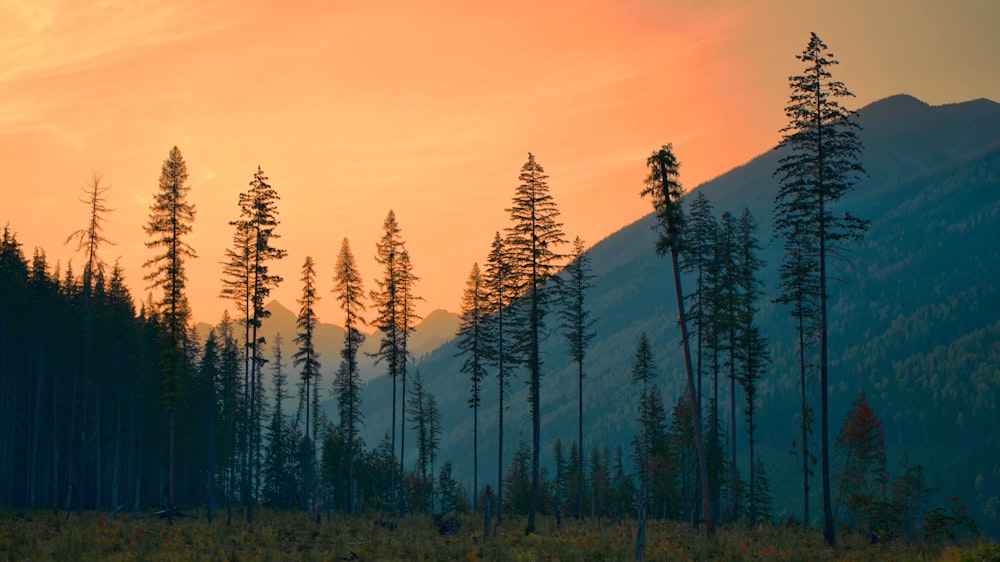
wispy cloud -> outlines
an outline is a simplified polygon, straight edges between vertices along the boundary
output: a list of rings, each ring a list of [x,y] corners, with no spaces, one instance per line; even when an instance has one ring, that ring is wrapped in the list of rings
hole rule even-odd
[[[239,10],[228,2],[163,2],[144,0],[104,0],[94,3],[65,0],[2,0],[0,9],[0,84],[85,70],[104,64],[137,48],[183,40],[240,22]]]

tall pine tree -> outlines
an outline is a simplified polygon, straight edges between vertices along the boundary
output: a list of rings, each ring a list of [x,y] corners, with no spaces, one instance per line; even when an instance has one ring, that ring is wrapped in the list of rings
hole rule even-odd
[[[498,231],[492,243],[486,266],[485,279],[487,306],[490,315],[487,320],[487,358],[497,368],[498,398],[497,511],[498,522],[502,520],[503,511],[504,485],[503,445],[504,441],[504,416],[507,406],[506,401],[510,384],[510,373],[518,359],[512,339],[512,323],[510,307],[520,290],[520,281],[514,268],[506,244]]]
[[[651,154],[646,163],[651,172],[645,181],[646,186],[641,192],[641,196],[650,196],[656,213],[660,235],[657,241],[656,250],[661,257],[669,253],[671,258],[676,301],[679,318],[687,379],[688,400],[693,406],[695,388],[682,287],[681,283],[679,258],[683,245],[683,235],[685,219],[679,199],[683,193],[679,180],[679,163],[672,151],[672,144],[667,144]],[[706,523],[706,535],[712,536],[712,517],[709,503],[707,483],[707,470],[701,433],[700,410],[691,406],[697,451],[701,489]]]
[[[737,223],[737,245],[738,285],[740,290],[738,316],[738,348],[737,355],[740,365],[737,376],[745,397],[744,411],[749,443],[750,524],[751,528],[757,523],[757,463],[755,457],[754,415],[759,381],[763,374],[769,359],[767,340],[761,333],[756,322],[763,283],[759,277],[759,271],[765,264],[758,255],[763,249],[757,238],[757,223],[748,209],[744,209]]]
[[[364,340],[364,335],[360,330],[366,323],[361,315],[364,310],[362,281],[349,245],[348,238],[344,238],[335,268],[334,291],[345,315],[344,325],[345,333],[344,347],[341,352],[341,362],[335,383],[335,390],[340,406],[342,423],[347,434],[348,452],[348,471],[349,499],[344,509],[349,513],[353,513],[355,492],[355,437],[360,419],[360,377],[357,356],[358,351]]]
[[[305,411],[303,421],[305,426],[304,453],[301,464],[303,472],[301,478],[304,488],[301,493],[305,499],[312,492],[315,481],[316,449],[319,427],[319,383],[321,376],[319,354],[314,341],[318,318],[315,311],[315,306],[320,297],[317,292],[315,266],[313,259],[307,255],[302,270],[302,296],[298,301],[300,308],[297,318],[297,330],[294,342],[298,347],[293,356],[293,365],[300,369],[300,391],[299,412]]]
[[[145,245],[157,253],[142,265],[152,270],[144,276],[152,288],[162,289],[162,297],[157,303],[165,328],[165,350],[161,358],[163,371],[164,405],[168,415],[168,462],[167,505],[168,521],[172,523],[174,510],[174,434],[176,403],[179,391],[179,378],[183,359],[181,350],[190,316],[190,310],[185,292],[187,279],[185,260],[197,258],[197,254],[184,238],[192,232],[196,210],[187,199],[190,188],[187,184],[188,175],[185,162],[179,150],[175,145],[162,165],[158,191],[154,197],[145,231],[149,239]]]
[[[590,259],[585,251],[583,241],[577,236],[573,244],[573,252],[570,257],[570,263],[566,266],[561,295],[563,302],[560,312],[563,332],[569,347],[569,355],[577,365],[578,401],[578,447],[583,451],[583,394],[584,362],[587,348],[596,333],[593,328],[595,321],[585,303],[587,291],[592,288],[594,276],[591,270]],[[575,517],[580,518],[582,514],[583,481],[582,476],[576,479],[576,488]],[[579,454],[577,461],[577,475],[583,475],[583,455]]]
[[[565,242],[557,206],[550,193],[544,168],[536,162],[533,154],[529,153],[527,162],[523,165],[519,177],[520,182],[512,201],[512,206],[507,209],[513,224],[507,229],[510,254],[514,267],[522,273],[524,281],[520,320],[518,324],[519,344],[523,348],[528,370],[529,402],[532,424],[531,499],[526,532],[534,532],[535,518],[539,503],[539,477],[541,418],[540,388],[542,371],[540,345],[545,336],[544,318],[551,307],[556,287],[549,279],[555,274],[562,256],[557,253],[558,247]]]
[[[795,57],[805,65],[802,74],[789,77],[790,99],[785,111],[790,123],[782,130],[783,136],[779,148],[785,151],[775,172],[779,185],[774,208],[776,232],[786,242],[786,260],[803,261],[796,253],[804,250],[814,252],[817,298],[817,323],[819,342],[820,431],[821,473],[823,497],[824,538],[829,546],[835,543],[830,482],[828,403],[828,330],[827,303],[828,259],[842,254],[846,243],[860,241],[869,223],[847,213],[839,214],[834,211],[835,204],[852,190],[864,172],[860,159],[862,145],[857,133],[856,113],[840,105],[840,99],[854,96],[843,83],[832,78],[831,67],[840,64],[817,35],[812,33],[806,49]]]
[[[463,296],[461,313],[456,338],[457,354],[464,357],[460,371],[469,377],[471,384],[471,390],[468,406],[473,409],[473,511],[478,513],[478,434],[479,410],[481,403],[481,385],[487,374],[487,342],[486,325],[488,313],[488,305],[485,281],[476,262],[470,273]]]

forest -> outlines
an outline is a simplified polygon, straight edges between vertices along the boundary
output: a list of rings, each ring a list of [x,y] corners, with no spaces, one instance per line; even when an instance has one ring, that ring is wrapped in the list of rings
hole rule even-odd
[[[313,257],[302,263],[296,333],[262,338],[270,289],[286,282],[267,268],[288,254],[280,245],[279,194],[259,167],[241,197],[217,292],[234,307],[203,338],[196,329],[187,303],[185,263],[198,255],[185,241],[197,214],[187,201],[187,164],[176,146],[167,155],[147,225],[146,299],[137,299],[118,264],[105,263],[106,188],[96,173],[85,190],[89,222],[69,236],[83,256],[82,270],[48,262],[43,248],[27,253],[13,225],[0,238],[0,505],[27,510],[159,513],[170,522],[197,508],[208,518],[254,522],[260,508],[305,513],[318,524],[335,512],[400,517],[412,514],[474,514],[496,528],[507,518],[523,523],[526,535],[548,527],[550,519],[635,520],[636,558],[642,558],[645,521],[684,521],[710,536],[721,528],[763,528],[776,523],[820,529],[828,546],[842,533],[882,541],[945,543],[997,532],[1000,468],[951,461],[971,486],[925,477],[940,441],[982,442],[985,458],[998,447],[988,421],[996,422],[1000,329],[997,323],[996,251],[968,244],[964,256],[940,248],[996,224],[1000,157],[995,148],[906,182],[886,182],[882,192],[918,190],[922,223],[942,226],[937,242],[917,240],[905,207],[880,209],[886,198],[854,190],[886,170],[866,160],[857,113],[839,105],[852,94],[828,73],[832,57],[815,33],[799,58],[805,70],[790,79],[789,124],[769,164],[771,177],[767,201],[717,213],[707,188],[685,196],[670,143],[648,156],[649,176],[641,193],[653,203],[639,251],[660,261],[656,296],[631,290],[627,280],[615,280],[609,252],[566,237],[542,164],[529,152],[511,201],[509,225],[498,229],[483,262],[471,265],[455,339],[419,362],[411,350],[420,282],[394,211],[388,210],[375,256],[384,273],[370,285],[359,276],[349,239],[342,239],[334,268],[333,295],[343,313],[344,340],[338,357],[320,356],[315,346],[317,285]],[[359,354],[366,336],[380,339],[371,357],[387,376],[366,385],[359,376]],[[892,291],[897,298],[833,298],[827,281]],[[795,508],[776,513],[772,491],[775,471],[798,488]],[[899,277],[900,262],[934,259],[939,277]],[[952,340],[934,340],[935,321],[957,317],[971,329]],[[882,255],[865,270],[836,270],[844,256],[862,252]],[[766,434],[779,425],[795,426],[781,446]],[[779,390],[795,398],[792,415],[775,407]],[[973,219],[947,214],[962,203],[979,211]],[[864,376],[864,385],[846,385],[846,371]],[[585,401],[592,380],[607,392]],[[934,420],[956,420],[958,438]],[[610,321],[632,327],[606,333]]]

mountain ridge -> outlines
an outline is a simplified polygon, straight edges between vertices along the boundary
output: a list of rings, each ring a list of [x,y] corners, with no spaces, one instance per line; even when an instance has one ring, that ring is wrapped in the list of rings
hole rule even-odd
[[[954,346],[963,337],[991,331],[981,315],[958,314],[972,298],[986,310],[1000,310],[1000,256],[990,242],[1000,209],[1000,104],[988,99],[933,106],[907,95],[885,97],[858,110],[867,176],[840,206],[872,221],[872,230],[837,273],[848,282],[831,287],[831,343],[833,376],[830,423],[838,427],[847,404],[865,387],[896,446],[925,464],[929,483],[943,493],[955,493],[974,501],[978,493],[971,483],[981,475],[1000,498],[1000,464],[978,455],[956,472],[959,484],[952,483],[937,456],[952,444],[936,434],[953,422],[959,401],[911,395],[906,405],[889,392],[906,393],[899,381],[913,378],[898,367],[940,347]],[[655,257],[652,213],[604,238],[588,251],[598,278],[588,299],[598,332],[585,367],[586,447],[627,445],[635,422],[627,381],[638,331],[649,332],[666,403],[671,404],[684,387],[668,263]],[[705,193],[714,205],[716,216],[748,207],[758,219],[767,267],[763,273],[767,293],[759,316],[762,329],[772,338],[773,363],[760,388],[761,455],[771,474],[777,514],[795,515],[796,473],[785,462],[795,420],[792,331],[787,309],[772,303],[781,249],[771,238],[774,171],[780,153],[774,148],[690,191]],[[441,458],[453,460],[456,475],[471,475],[471,414],[466,405],[468,385],[459,371],[453,343],[431,351],[418,366],[442,410]],[[558,437],[567,442],[575,437],[575,372],[565,357],[565,345],[556,333],[545,344],[547,360],[542,386],[543,445]],[[386,379],[376,377],[365,388],[366,439],[371,445],[389,428]],[[530,435],[524,385],[515,381],[508,403],[512,405],[505,419],[505,451],[513,451],[519,437]],[[495,474],[496,434],[480,432],[482,474]],[[494,379],[490,378],[483,390],[481,421],[496,419]],[[924,438],[938,450],[925,444],[906,427],[938,415],[951,418],[928,428]],[[1000,459],[999,439],[991,433],[993,459]],[[983,422],[982,412],[963,416]],[[933,267],[935,260],[949,264],[947,269]],[[966,253],[970,262],[954,261]],[[865,346],[880,341],[878,350]]]
[[[420,358],[444,343],[452,337],[458,324],[458,315],[444,309],[436,309],[429,313],[426,318],[416,325],[410,337],[409,348],[414,357]],[[271,300],[264,307],[271,315],[264,319],[259,332],[269,345],[274,343],[276,334],[282,334],[282,350],[288,364],[295,347],[293,342],[297,332],[297,314],[276,300]],[[314,344],[320,355],[321,370],[324,380],[330,381],[340,360],[340,354],[346,332],[341,325],[320,321],[315,328]],[[370,355],[378,350],[380,339],[379,331],[374,329],[365,333],[365,340],[360,349],[359,363],[362,380],[367,381],[384,374]],[[210,329],[219,327],[199,321],[195,327],[203,342]],[[268,372],[265,379],[266,385],[271,384]],[[264,356],[270,357],[271,351],[269,347]],[[237,339],[242,338],[241,333],[236,333]]]

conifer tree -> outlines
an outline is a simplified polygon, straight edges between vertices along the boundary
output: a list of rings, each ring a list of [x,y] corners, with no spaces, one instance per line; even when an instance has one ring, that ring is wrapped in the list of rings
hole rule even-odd
[[[207,479],[206,500],[207,518],[210,526],[213,522],[214,493],[213,486],[216,476],[215,452],[216,448],[216,421],[217,405],[216,386],[220,377],[220,368],[219,343],[215,330],[211,329],[205,341],[198,371],[200,379],[199,391],[204,408],[202,412],[207,428],[208,436],[207,467],[206,465]]]
[[[165,350],[161,358],[163,370],[164,405],[168,416],[168,465],[167,504],[168,521],[172,523],[174,509],[174,436],[175,414],[182,358],[181,349],[190,315],[190,311],[185,291],[187,279],[185,260],[197,258],[196,252],[184,239],[192,230],[196,209],[187,199],[190,188],[187,184],[188,175],[185,161],[176,145],[171,150],[161,169],[158,191],[154,197],[145,231],[149,239],[145,245],[158,253],[142,264],[151,270],[145,277],[151,289],[162,289],[162,298],[156,303],[165,328]]]
[[[406,345],[416,319],[413,313],[412,288],[414,282],[400,228],[396,220],[394,211],[390,209],[383,224],[384,233],[376,246],[376,262],[384,268],[382,278],[375,280],[378,288],[369,293],[377,315],[373,325],[382,332],[382,338],[377,352],[373,354],[377,363],[384,363],[392,382],[392,407],[390,436],[392,448],[395,452],[397,384],[405,382],[405,371],[409,358]],[[396,473],[392,473],[391,484],[394,488]],[[401,433],[405,424],[400,424]]]
[[[635,353],[635,360],[632,368],[631,383],[641,385],[641,390],[639,394],[639,412],[640,436],[637,437],[635,462],[639,467],[640,484],[645,494],[648,490],[650,485],[649,469],[652,450],[651,436],[655,432],[649,427],[648,404],[648,398],[655,374],[655,365],[646,333],[642,331]]]
[[[85,382],[95,385],[94,436],[101,436],[101,409],[100,404],[102,376],[98,373],[91,374],[91,359],[93,344],[93,325],[94,309],[93,294],[94,276],[102,274],[106,265],[98,254],[99,247],[104,244],[115,245],[103,235],[103,225],[107,214],[113,211],[107,205],[106,194],[110,187],[100,185],[103,178],[101,172],[94,172],[89,183],[84,188],[86,197],[80,200],[88,206],[89,215],[87,228],[75,231],[67,238],[66,242],[77,240],[77,251],[83,251],[86,259],[82,276],[82,288],[84,300],[84,356],[82,364]],[[102,507],[102,463],[101,438],[93,439],[96,446],[94,455],[96,478],[96,507],[99,511]]]
[[[512,332],[509,305],[513,302],[520,290],[520,284],[517,273],[512,264],[507,247],[499,232],[497,232],[492,243],[486,266],[485,281],[487,296],[487,308],[490,314],[487,320],[487,355],[490,361],[497,369],[498,393],[498,411],[497,512],[498,522],[502,521],[504,492],[505,488],[503,484],[504,474],[503,456],[505,400],[509,392],[509,372],[517,362],[517,356],[511,341]]]
[[[684,192],[679,182],[679,164],[672,151],[672,144],[666,144],[656,151],[647,159],[647,165],[650,169],[650,174],[646,180],[646,187],[641,191],[641,196],[650,196],[657,216],[657,222],[660,232],[656,247],[657,254],[662,257],[669,252],[671,258],[676,301],[686,370],[688,399],[689,403],[694,404],[695,381],[693,372],[680,273],[679,257],[683,247],[684,215],[678,200]],[[691,407],[698,459],[699,475],[706,525],[706,535],[712,536],[712,516],[709,504],[705,458],[701,434],[700,412],[697,407]]]
[[[478,263],[474,263],[463,294],[462,307],[456,338],[457,354],[464,357],[460,371],[470,377],[471,392],[468,404],[473,410],[473,491],[473,511],[478,512],[478,433],[479,410],[481,403],[481,385],[487,374],[486,368],[487,360],[487,342],[486,325],[488,313],[488,305],[485,282],[479,268]]]
[[[440,413],[433,395],[427,390],[418,370],[413,379],[413,391],[409,399],[411,429],[416,432],[417,448],[417,459],[416,472],[424,485],[433,485],[434,466],[440,441]]]
[[[262,408],[260,369],[266,361],[262,355],[262,346],[267,343],[257,335],[263,320],[271,315],[265,305],[271,289],[276,287],[283,281],[282,277],[269,273],[269,262],[284,258],[287,252],[272,245],[274,240],[280,237],[275,231],[279,223],[277,219],[278,192],[268,183],[268,178],[258,166],[247,191],[239,195],[240,218],[229,223],[237,228],[234,237],[237,247],[226,252],[231,261],[226,263],[223,293],[234,299],[242,299],[244,306],[248,368],[245,374],[244,393],[244,463],[244,498],[247,521],[252,523],[253,511],[254,480],[260,478],[255,470],[259,454],[260,412]]]
[[[512,200],[512,206],[507,209],[513,224],[507,230],[512,262],[515,268],[522,273],[524,281],[521,319],[518,323],[518,340],[523,349],[528,371],[529,401],[532,423],[531,498],[526,532],[531,533],[535,528],[535,517],[539,502],[540,435],[541,431],[540,392],[542,370],[540,345],[545,336],[544,318],[552,303],[556,286],[549,280],[555,273],[561,256],[556,251],[564,242],[562,224],[558,222],[559,212],[555,202],[550,194],[544,169],[536,161],[533,154],[529,153],[527,162],[523,165],[519,178],[520,183]]]
[[[820,429],[821,475],[823,494],[824,539],[831,547],[835,541],[830,484],[828,403],[828,331],[827,304],[828,258],[842,255],[846,243],[859,241],[868,227],[868,222],[846,213],[836,214],[833,208],[854,186],[864,173],[860,160],[862,145],[857,135],[856,113],[840,105],[840,99],[854,96],[843,83],[832,78],[831,67],[839,63],[817,35],[812,33],[806,49],[795,57],[804,64],[803,73],[789,77],[790,99],[785,111],[790,123],[782,130],[783,136],[779,148],[785,151],[775,172],[779,185],[774,208],[777,235],[786,242],[786,258],[798,264],[803,260],[794,253],[804,250],[813,252],[815,266],[817,313],[816,323],[819,342]],[[782,293],[794,300],[794,294]]]
[[[315,307],[320,298],[316,289],[315,266],[313,259],[307,255],[302,270],[302,297],[298,301],[300,308],[297,320],[297,330],[294,342],[298,347],[293,356],[293,365],[300,369],[300,392],[299,411],[304,410],[305,442],[306,454],[301,463],[303,472],[301,479],[306,489],[302,490],[304,499],[315,480],[316,449],[315,443],[318,439],[319,423],[319,383],[321,376],[319,354],[314,344],[315,330],[318,323]]]
[[[219,364],[219,380],[218,384],[220,417],[217,425],[221,434],[218,439],[222,450],[219,455],[222,465],[226,510],[226,523],[231,525],[232,515],[232,502],[236,486],[236,475],[239,464],[240,446],[239,448],[240,432],[238,425],[240,420],[242,387],[240,380],[240,345],[233,331],[233,324],[228,312],[224,310],[219,327],[220,355]]]
[[[719,249],[715,255],[720,261],[716,266],[720,273],[720,286],[718,292],[715,328],[719,333],[722,346],[726,353],[724,361],[729,381],[729,465],[730,471],[729,490],[737,490],[739,481],[736,459],[736,407],[737,399],[736,392],[738,376],[739,360],[738,356],[739,330],[738,314],[740,301],[739,292],[739,251],[737,218],[727,210],[721,218],[718,240]],[[737,494],[730,494],[730,521],[737,521],[739,514],[739,503]]]
[[[275,506],[288,507],[285,504],[292,495],[289,483],[292,482],[289,472],[290,464],[288,460],[289,453],[287,431],[283,407],[283,403],[286,398],[287,375],[284,366],[281,334],[279,332],[275,338],[272,353],[272,379],[274,399],[274,405],[268,431],[268,441],[264,467],[265,472],[264,495],[268,503]]]
[[[764,264],[758,254],[763,249],[757,238],[757,223],[748,209],[744,209],[737,223],[737,255],[739,296],[739,309],[737,313],[738,329],[738,357],[740,366],[737,378],[744,393],[745,403],[744,411],[749,443],[750,527],[755,526],[757,519],[756,467],[754,431],[755,427],[754,416],[758,383],[765,370],[769,357],[766,338],[762,335],[756,322],[763,283],[757,275]]]
[[[797,338],[797,357],[799,376],[800,410],[799,436],[793,443],[793,449],[798,444],[802,473],[803,527],[808,529],[810,518],[810,478],[816,459],[810,448],[810,440],[813,430],[813,407],[807,397],[807,380],[817,369],[812,359],[817,344],[818,304],[817,254],[812,240],[805,236],[791,235],[784,240],[784,259],[779,268],[779,295],[774,302],[791,306],[790,314],[794,321]]]
[[[354,466],[355,438],[357,426],[360,421],[360,377],[357,359],[357,354],[365,336],[359,329],[366,324],[361,315],[364,310],[362,281],[349,245],[348,238],[344,238],[335,268],[334,291],[345,315],[345,337],[344,346],[341,352],[341,364],[338,370],[335,390],[340,406],[342,419],[347,423],[345,428],[348,447],[348,485],[350,486],[348,503],[345,507],[348,513],[353,513],[355,489]]]
[[[695,397],[696,408],[702,409],[702,389],[703,361],[707,348],[706,341],[708,337],[710,312],[711,308],[707,298],[709,279],[709,272],[714,254],[714,248],[718,231],[718,225],[712,213],[712,204],[702,191],[698,190],[694,200],[690,205],[689,219],[686,224],[685,243],[681,257],[683,271],[692,272],[695,282],[695,288],[686,298],[691,302],[688,315],[695,327],[695,376],[696,380]]]
[[[594,276],[591,270],[590,259],[585,251],[583,241],[577,236],[573,244],[573,252],[570,257],[570,262],[565,269],[565,279],[561,279],[563,304],[560,310],[563,332],[569,347],[569,355],[577,365],[578,401],[578,445],[583,451],[583,394],[584,362],[587,348],[596,333],[593,328],[595,321],[585,303],[587,291],[592,288]],[[577,477],[575,515],[579,519],[582,514],[583,479]],[[577,458],[577,474],[583,475],[583,454]]]
[[[399,258],[399,277],[400,283],[397,288],[400,304],[398,319],[400,324],[398,341],[401,360],[398,363],[401,386],[401,394],[400,455],[399,462],[401,476],[404,472],[403,460],[405,452],[405,436],[404,425],[406,406],[406,384],[407,366],[413,358],[408,349],[409,335],[414,331],[416,322],[420,320],[415,310],[416,302],[422,298],[416,296],[413,290],[415,282],[420,279],[414,275],[412,264],[407,250],[402,247]],[[401,516],[405,513],[405,500],[404,489],[400,480],[399,512]]]

